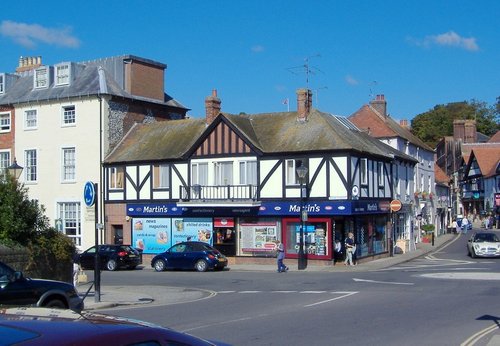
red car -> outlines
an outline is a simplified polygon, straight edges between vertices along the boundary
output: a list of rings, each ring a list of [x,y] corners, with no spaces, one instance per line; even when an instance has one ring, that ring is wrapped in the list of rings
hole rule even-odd
[[[43,308],[9,308],[0,310],[0,344],[5,345],[62,345],[84,346],[91,345],[104,345],[108,346],[121,345],[135,346],[186,345],[201,346],[220,345],[186,334],[145,322],[107,315],[85,312],[79,314],[69,310],[62,310]]]

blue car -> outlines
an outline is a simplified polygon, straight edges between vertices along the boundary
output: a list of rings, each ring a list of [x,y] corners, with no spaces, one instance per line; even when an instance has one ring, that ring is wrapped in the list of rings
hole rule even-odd
[[[204,242],[183,242],[172,246],[171,248],[166,251],[155,256],[152,260],[151,265],[155,271],[160,272],[169,269],[173,269],[196,270],[200,272],[204,272],[208,270],[222,270],[227,266],[228,262],[226,257],[216,249]]]
[[[462,222],[463,218],[458,217],[456,221],[457,221],[457,225],[461,230],[462,228]],[[467,231],[472,230],[472,224],[470,221],[467,225]]]

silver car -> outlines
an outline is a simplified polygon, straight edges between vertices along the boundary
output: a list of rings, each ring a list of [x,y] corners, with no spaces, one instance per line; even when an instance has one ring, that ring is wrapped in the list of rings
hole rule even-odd
[[[500,241],[496,234],[491,232],[479,232],[472,235],[467,244],[468,253],[472,258],[479,257],[495,257],[500,256]]]

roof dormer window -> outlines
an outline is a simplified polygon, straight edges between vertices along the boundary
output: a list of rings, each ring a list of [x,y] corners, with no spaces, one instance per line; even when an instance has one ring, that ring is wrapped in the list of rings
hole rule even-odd
[[[68,63],[64,63],[55,66],[55,85],[57,86],[70,84],[71,75],[71,71],[70,64]]]
[[[49,85],[49,71],[48,67],[44,66],[35,70],[34,79],[34,87],[37,88],[47,88]]]

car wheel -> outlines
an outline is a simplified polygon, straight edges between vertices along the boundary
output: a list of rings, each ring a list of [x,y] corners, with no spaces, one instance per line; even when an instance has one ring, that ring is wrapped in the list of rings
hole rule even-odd
[[[164,260],[160,259],[154,262],[154,266],[155,271],[160,272],[165,270],[166,268],[166,262]]]
[[[111,259],[106,263],[106,266],[107,270],[111,271],[115,271],[117,268],[117,262],[115,260]]]
[[[205,260],[201,259],[197,261],[195,265],[195,269],[199,272],[203,272],[207,271],[208,267],[208,263]]]
[[[43,306],[49,308],[66,309],[68,308],[64,302],[59,299],[52,299],[45,303]]]
[[[476,255],[474,249],[472,249],[471,254],[471,258],[476,258]]]

